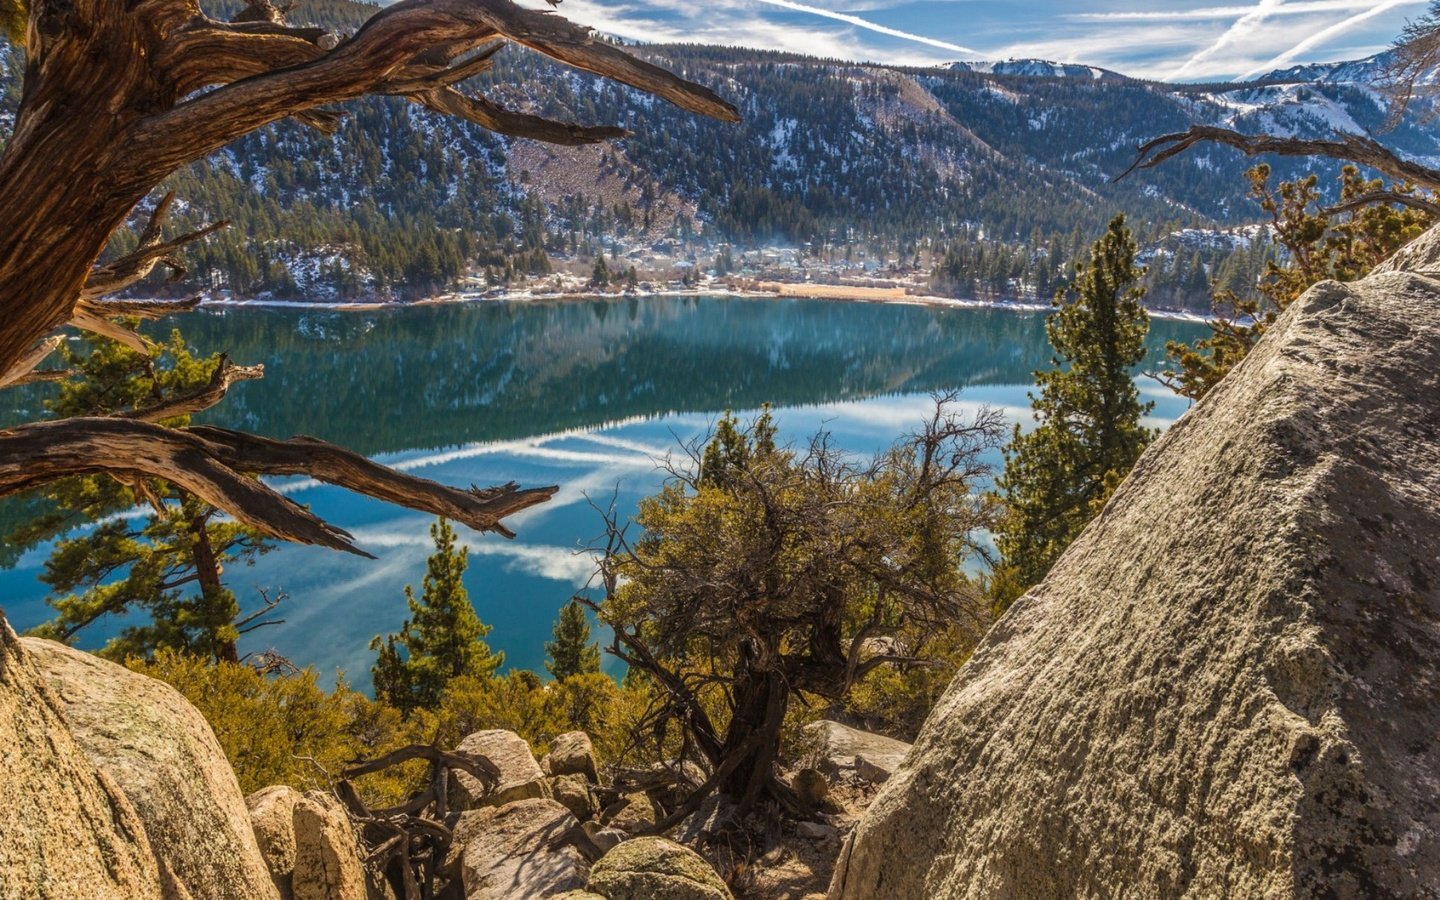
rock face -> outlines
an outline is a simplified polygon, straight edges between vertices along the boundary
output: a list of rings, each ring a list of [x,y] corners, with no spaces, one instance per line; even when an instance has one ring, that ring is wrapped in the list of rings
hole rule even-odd
[[[564,836],[579,824],[565,808],[553,800],[535,798],[465,813],[467,841],[461,858],[461,871],[466,900],[507,900],[524,897],[546,897],[584,887],[588,867],[584,857]]]
[[[732,895],[721,878],[703,858],[688,848],[660,837],[643,837],[621,843],[594,864],[586,889],[612,900],[730,900]]]
[[[367,881],[357,838],[347,815],[337,799],[323,792],[312,791],[297,800],[293,808],[295,855],[292,886],[294,900],[367,900]]]
[[[288,900],[292,896],[291,887],[296,858],[296,840],[294,820],[295,807],[303,795],[289,786],[278,785],[265,788],[246,797],[246,802],[257,844],[265,860],[282,900]]]
[[[1436,897],[1440,878],[1440,470],[1440,281],[1396,270],[1406,262],[1440,276],[1440,237],[1432,232],[1394,264],[1355,285],[1320,284],[1293,305],[1236,371],[1149,450],[1106,508],[1051,572],[994,627],[931,715],[911,755],[867,812],[831,885],[835,897],[1374,896]]]
[[[500,783],[493,793],[486,795],[477,779],[465,772],[457,772],[450,790],[450,807],[459,810],[471,809],[484,805],[497,806],[519,800],[547,797],[549,788],[544,781],[544,775],[527,742],[513,732],[502,730],[486,730],[469,735],[457,746],[457,751],[486,757],[500,770]]]
[[[863,731],[830,720],[821,720],[808,724],[804,729],[808,739],[815,743],[819,770],[830,773],[851,768],[871,781],[883,781],[899,767],[911,749],[911,745],[892,738]]]
[[[159,871],[140,819],[122,791],[94,767],[68,729],[61,708],[40,671],[4,619],[0,615],[0,811],[0,897],[45,900],[85,897],[100,900],[147,900],[161,896]]]
[[[120,788],[138,814],[159,864],[165,896],[195,900],[277,900],[277,892],[253,834],[246,805],[232,770],[207,722],[177,691],[160,682],[78,650],[45,640],[22,638],[21,643],[42,672],[61,703],[72,735],[91,763]]]

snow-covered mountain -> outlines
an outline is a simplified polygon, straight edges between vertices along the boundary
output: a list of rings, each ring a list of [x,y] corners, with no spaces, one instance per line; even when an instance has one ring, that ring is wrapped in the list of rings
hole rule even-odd
[[[1058,78],[1074,78],[1098,81],[1105,80],[1117,81],[1130,79],[1119,73],[1092,66],[1029,58],[1025,59],[1011,59],[1001,61],[962,61],[949,64],[952,70],[1021,77]]]

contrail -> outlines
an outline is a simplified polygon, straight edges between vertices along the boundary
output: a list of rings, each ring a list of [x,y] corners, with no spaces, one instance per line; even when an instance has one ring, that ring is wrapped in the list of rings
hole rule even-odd
[[[1413,1],[1411,0],[1382,0],[1372,8],[1350,17],[1313,34],[1268,62],[1239,76],[1241,80],[1285,66],[1297,57],[1372,18]]]
[[[1177,10],[1156,10],[1078,13],[1069,14],[1063,17],[1072,20],[1099,21],[1171,21],[1202,20],[1240,16],[1254,12],[1255,8],[1251,6],[1223,6]],[[1348,12],[1354,10],[1369,10],[1375,0],[1299,0],[1269,11],[1271,16],[1283,16],[1328,12]],[[1428,0],[1403,0],[1402,5],[1420,5]]]
[[[846,23],[870,31],[919,43],[957,53],[975,57],[984,56],[978,51],[952,43],[883,26],[852,15],[839,13],[786,0],[757,0],[761,3],[793,11],[806,13]]]
[[[1165,80],[1177,80],[1185,75],[1198,64],[1210,58],[1224,48],[1249,35],[1273,13],[1284,5],[1285,0],[1260,0],[1259,4],[1235,21],[1230,28],[1208,47],[1194,54],[1175,70],[1167,75]]]

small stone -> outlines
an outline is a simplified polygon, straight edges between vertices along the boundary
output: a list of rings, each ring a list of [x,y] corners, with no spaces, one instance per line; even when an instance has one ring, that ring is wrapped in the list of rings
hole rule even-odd
[[[854,768],[857,775],[867,781],[878,784],[887,781],[892,774],[892,770],[882,765],[873,762],[864,755],[855,756]]]
[[[820,760],[817,768],[828,774],[856,768],[858,757],[862,757],[874,768],[869,770],[872,775],[878,775],[877,770],[883,770],[885,778],[867,778],[873,781],[884,781],[898,768],[911,749],[910,744],[888,737],[863,731],[833,721],[821,720],[808,724],[804,729],[807,736],[815,745]]]
[[[296,844],[294,822],[294,807],[303,798],[299,792],[287,785],[275,785],[255,792],[245,798],[257,844],[268,866],[282,900],[291,898],[291,883],[296,857]]]
[[[642,793],[634,793],[625,796],[622,800],[606,810],[605,824],[631,834],[635,834],[653,826],[657,820],[653,803],[648,796]]]
[[[357,836],[343,807],[332,795],[312,790],[298,800],[294,807],[295,863],[292,878],[293,900],[367,900],[366,877]]]
[[[631,839],[631,835],[617,828],[601,827],[591,833],[591,839],[602,852],[607,852],[624,841]]]
[[[552,797],[564,806],[582,822],[593,818],[598,811],[598,803],[585,776],[578,774],[566,774],[547,778]]]
[[[802,803],[811,809],[819,808],[826,804],[829,794],[829,783],[825,776],[817,770],[812,768],[806,768],[796,773],[792,780],[792,786]]]
[[[838,829],[826,824],[812,821],[802,821],[796,824],[796,834],[801,837],[812,840],[825,840],[838,836]]]

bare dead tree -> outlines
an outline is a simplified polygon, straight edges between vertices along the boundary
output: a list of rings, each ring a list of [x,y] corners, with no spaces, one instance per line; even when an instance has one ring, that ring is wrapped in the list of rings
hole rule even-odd
[[[181,308],[116,303],[106,298],[162,266],[180,271],[175,251],[225,225],[219,222],[178,238],[161,237],[172,196],[157,204],[134,252],[104,265],[95,265],[110,237],[142,199],[170,174],[256,129],[289,117],[323,130],[335,128],[337,117],[327,106],[368,95],[388,95],[510,135],[563,144],[592,143],[624,135],[620,128],[550,121],[461,90],[462,81],[488,68],[495,53],[507,43],[519,44],[573,67],[650,92],[685,109],[731,122],[739,119],[735,108],[710,91],[647,63],[552,14],[526,10],[507,0],[402,0],[377,12],[351,37],[286,24],[282,7],[255,0],[228,23],[205,15],[196,0],[34,0],[26,18],[24,88],[14,130],[0,158],[0,387],[67,374],[38,368],[56,344],[50,332],[69,322],[145,350],[145,342],[110,319],[122,315],[158,316]],[[0,497],[73,475],[104,471],[126,479],[147,475],[172,480],[247,523],[286,539],[352,550],[348,537],[249,477],[264,474],[306,474],[403,505],[508,535],[499,519],[549,498],[554,489],[521,491],[514,486],[462,491],[392,472],[308,437],[276,442],[216,429],[166,429],[153,422],[162,409],[139,417],[36,423],[0,433]],[[235,366],[186,407],[191,413],[217,401],[247,370]]]
[[[370,762],[356,764],[344,770],[340,779],[332,782],[334,792],[357,826],[366,848],[366,866],[399,888],[405,900],[425,900],[438,896],[446,881],[443,869],[454,836],[447,824],[449,783],[455,772],[465,772],[477,779],[485,794],[495,790],[501,774],[492,761],[479,754],[444,751],[428,745],[409,745]],[[429,763],[423,787],[398,806],[373,810],[364,802],[352,779],[417,760]]]
[[[1398,125],[1420,95],[1433,95],[1434,86],[1423,81],[1440,66],[1440,2],[1432,0],[1425,14],[1408,24],[1392,47],[1382,86],[1392,101],[1392,108],[1386,124],[1390,127]],[[1433,121],[1440,111],[1432,109],[1423,115],[1423,121]]]

